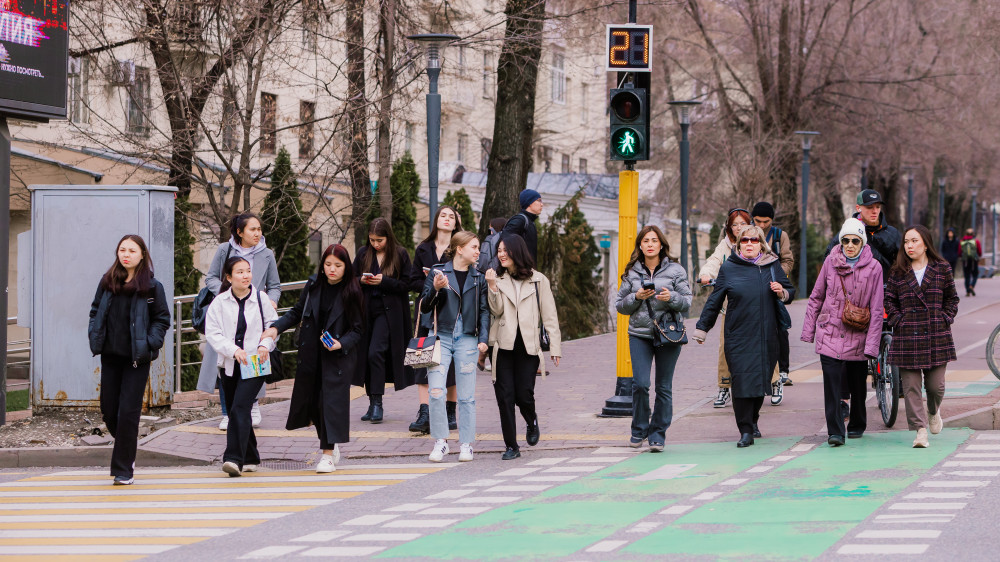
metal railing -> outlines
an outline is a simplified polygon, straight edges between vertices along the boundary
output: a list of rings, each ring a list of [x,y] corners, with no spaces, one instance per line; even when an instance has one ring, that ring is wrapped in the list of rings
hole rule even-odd
[[[181,392],[181,374],[184,367],[196,365],[200,367],[202,361],[182,363],[182,346],[199,345],[206,342],[205,338],[195,330],[189,317],[185,318],[183,314],[183,305],[194,301],[197,294],[174,296],[174,363],[174,376],[175,380],[174,391],[177,393]],[[288,291],[300,290],[305,286],[306,280],[284,283],[279,284],[283,292]],[[199,334],[198,339],[183,341],[183,335],[192,333]],[[277,310],[279,315],[287,311],[292,307],[284,307]],[[284,354],[296,354],[297,350],[284,351]]]
[[[7,345],[7,368],[23,366],[29,367],[31,362],[31,339],[29,334],[28,339],[20,340],[8,340]],[[17,321],[17,316],[7,318],[7,326],[16,325]],[[10,361],[11,355],[23,355],[25,359],[16,361]]]

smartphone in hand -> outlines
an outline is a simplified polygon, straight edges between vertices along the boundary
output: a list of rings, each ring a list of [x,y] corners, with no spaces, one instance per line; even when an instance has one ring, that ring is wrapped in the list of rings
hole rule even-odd
[[[333,347],[334,343],[334,339],[332,337],[328,332],[329,331],[324,331],[321,335],[320,339],[322,344],[329,349]]]
[[[654,282],[650,279],[648,280],[643,280],[642,283],[642,288],[645,290],[655,290],[655,286]]]
[[[366,273],[362,273],[362,278],[367,279],[371,279],[375,277],[375,274],[368,272],[364,272]]]

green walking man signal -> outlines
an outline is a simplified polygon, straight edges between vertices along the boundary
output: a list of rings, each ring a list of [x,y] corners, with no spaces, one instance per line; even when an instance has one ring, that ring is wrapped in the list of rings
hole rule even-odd
[[[649,159],[649,115],[648,90],[644,88],[627,87],[610,90],[610,159],[620,161],[637,161]]]

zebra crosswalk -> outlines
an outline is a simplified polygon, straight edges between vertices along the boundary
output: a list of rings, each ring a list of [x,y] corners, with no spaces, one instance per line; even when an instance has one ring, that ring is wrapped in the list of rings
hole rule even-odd
[[[0,560],[25,559],[57,560],[62,559],[116,561],[132,560],[223,535],[285,516],[353,497],[445,469],[451,465],[397,464],[393,465],[348,465],[331,474],[317,474],[311,471],[262,471],[231,479],[220,471],[201,468],[142,470],[132,486],[112,486],[106,471],[73,470],[33,476],[0,484]]]

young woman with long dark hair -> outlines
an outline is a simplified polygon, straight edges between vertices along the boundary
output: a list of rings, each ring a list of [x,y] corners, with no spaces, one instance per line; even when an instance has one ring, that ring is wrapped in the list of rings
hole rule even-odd
[[[243,472],[255,472],[260,461],[251,415],[252,406],[264,382],[264,377],[243,378],[240,365],[248,365],[249,356],[256,354],[263,363],[275,346],[275,338],[262,338],[263,331],[277,320],[277,313],[268,300],[268,295],[252,286],[252,273],[249,261],[245,257],[231,256],[222,267],[224,280],[220,288],[220,294],[211,302],[206,319],[206,337],[209,344],[216,352],[222,392],[228,405],[227,446],[223,456],[223,471],[233,477],[241,476]]]
[[[224,277],[222,273],[225,264],[230,257],[244,257],[250,265],[253,274],[252,285],[268,294],[270,306],[276,310],[281,293],[280,282],[275,257],[272,251],[267,248],[259,218],[254,213],[247,211],[234,216],[229,221],[228,228],[231,235],[229,241],[219,244],[205,278],[205,286],[216,295],[220,294]],[[210,393],[221,383],[218,374],[216,352],[210,345],[205,345],[197,389]],[[220,391],[220,403],[223,415],[218,429],[225,431],[229,420],[224,394]],[[257,428],[261,421],[261,413],[256,399],[251,410],[252,425]],[[257,397],[258,400],[264,396],[266,388],[262,387]]]
[[[458,425],[461,450],[458,461],[471,461],[473,457],[472,444],[476,436],[475,382],[478,353],[486,350],[490,321],[485,278],[475,267],[479,256],[479,241],[474,233],[463,231],[454,235],[447,256],[450,261],[434,268],[426,281],[420,299],[421,325],[431,334],[435,333],[440,338],[441,364],[429,370],[430,428],[435,444],[428,458],[433,462],[441,462],[449,450],[447,442],[449,431],[445,405],[445,383],[450,366],[455,366],[459,410]]]
[[[384,413],[382,399],[387,383],[393,383],[396,391],[401,390],[413,384],[413,370],[403,364],[411,323],[410,307],[408,301],[411,264],[407,251],[399,245],[389,222],[383,218],[375,218],[370,225],[367,244],[360,249],[355,257],[353,270],[359,274],[367,318],[363,348],[367,350],[367,361],[359,361],[353,380],[353,385],[364,387],[369,398],[369,408],[361,420],[377,424],[382,422]]]
[[[428,272],[436,265],[444,264],[448,259],[445,255],[450,245],[453,234],[462,231],[461,218],[454,208],[446,205],[439,208],[431,225],[431,232],[415,249],[410,279],[410,290],[419,294],[423,291]],[[409,431],[426,433],[430,431],[427,369],[414,369],[414,381],[418,389],[419,405],[417,418],[409,427]],[[457,428],[456,414],[457,404],[457,396],[454,369],[448,371],[447,382],[447,401],[446,406],[449,428],[453,430]],[[425,335],[421,330],[420,335]]]
[[[917,432],[913,445],[916,449],[929,447],[928,433],[937,434],[942,430],[943,424],[940,408],[945,391],[945,376],[947,363],[957,359],[951,327],[958,312],[959,298],[950,266],[935,249],[931,233],[922,225],[908,227],[903,238],[903,245],[891,270],[885,293],[885,309],[889,325],[894,328],[893,341],[889,350],[888,361],[899,369],[906,407],[908,428]],[[927,391],[926,409],[922,396],[922,387]]]
[[[147,246],[139,235],[130,234],[122,237],[117,246],[115,262],[101,278],[90,312],[88,335],[92,354],[101,356],[100,406],[103,420],[114,440],[111,462],[111,472],[115,485],[128,485],[133,483],[139,424],[144,394],[149,375],[151,361],[157,358],[170,324],[170,310],[163,287],[155,278]]]
[[[629,446],[638,447],[647,439],[651,452],[661,452],[665,444],[665,432],[672,422],[672,383],[675,367],[682,345],[665,344],[658,347],[654,346],[654,332],[657,322],[684,322],[683,315],[689,310],[692,300],[692,293],[685,270],[669,257],[669,244],[659,227],[649,225],[640,230],[636,238],[634,250],[622,276],[616,306],[617,312],[629,316],[628,336],[633,372],[633,413]],[[655,362],[655,402],[651,413],[649,405],[649,391],[654,358]]]
[[[297,336],[298,361],[286,428],[290,430],[315,425],[323,455],[316,468],[317,473],[333,472],[340,457],[338,443],[349,442],[350,408],[350,386],[364,329],[363,295],[346,248],[339,244],[332,244],[323,252],[317,274],[309,278],[296,304],[262,334],[264,338],[273,337],[298,325]]]
[[[511,460],[520,456],[516,435],[515,404],[527,424],[525,437],[528,445],[535,446],[540,438],[539,420],[535,409],[534,392],[536,372],[541,362],[544,377],[544,358],[540,343],[541,325],[545,328],[550,340],[550,355],[555,365],[559,365],[561,354],[561,336],[554,297],[547,277],[534,269],[534,261],[523,239],[515,234],[502,234],[497,245],[498,271],[489,268],[484,275],[489,288],[488,301],[492,317],[490,325],[489,345],[493,348],[492,370],[495,393],[500,414],[502,432],[506,448],[501,460]]]

